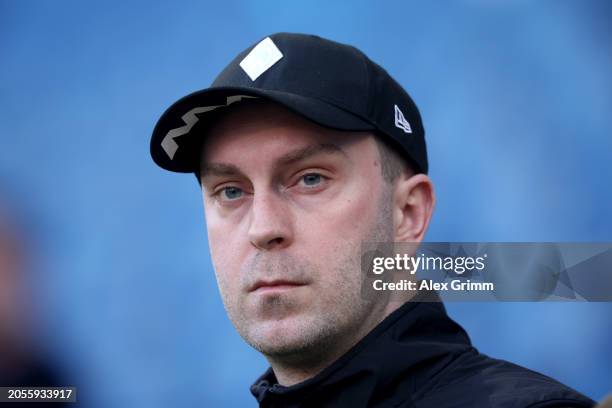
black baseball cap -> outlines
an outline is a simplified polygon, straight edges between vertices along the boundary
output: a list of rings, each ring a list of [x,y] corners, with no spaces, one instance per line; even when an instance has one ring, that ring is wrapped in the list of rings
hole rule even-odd
[[[154,129],[150,146],[152,158],[160,167],[174,172],[198,172],[200,149],[205,128],[220,111],[234,103],[252,98],[264,98],[279,104],[319,125],[340,130],[361,131],[372,131],[380,135],[411,163],[417,173],[427,173],[428,165],[424,130],[418,108],[407,93],[385,70],[354,47],[311,35],[287,33],[277,33],[267,37],[243,51],[219,74],[210,87],[187,95],[170,106],[159,119]]]

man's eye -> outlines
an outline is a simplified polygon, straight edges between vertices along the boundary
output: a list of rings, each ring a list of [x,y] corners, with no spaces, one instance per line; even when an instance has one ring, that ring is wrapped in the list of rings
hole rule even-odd
[[[243,194],[243,192],[240,188],[234,187],[226,187],[219,191],[220,196],[221,195],[222,200],[235,200],[241,198]]]
[[[316,186],[323,182],[323,176],[319,174],[315,173],[310,173],[303,176],[302,175],[301,182],[306,186],[311,187]]]

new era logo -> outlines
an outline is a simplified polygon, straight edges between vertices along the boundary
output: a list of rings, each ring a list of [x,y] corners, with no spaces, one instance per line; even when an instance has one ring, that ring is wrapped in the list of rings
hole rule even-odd
[[[411,127],[409,123],[405,118],[402,112],[397,105],[394,105],[395,113],[395,126],[402,130],[406,133],[412,133],[412,131]]]

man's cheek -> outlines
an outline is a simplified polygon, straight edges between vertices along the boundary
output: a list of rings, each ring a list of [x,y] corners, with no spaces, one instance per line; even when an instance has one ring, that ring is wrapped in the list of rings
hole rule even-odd
[[[372,199],[378,192],[377,187],[369,184],[362,186],[350,186],[342,200],[339,200],[338,205],[333,210],[333,214],[330,214],[330,220],[327,230],[328,236],[333,236],[337,237],[339,229],[346,234],[352,236],[371,220],[377,208],[376,201]],[[355,220],[360,220],[360,222],[355,222]]]
[[[229,266],[227,263],[227,257],[222,253],[216,252],[218,251],[213,251],[212,257],[212,261],[216,279],[222,296],[224,297],[232,296],[232,277],[228,275]]]
[[[235,314],[238,309],[240,309],[239,304],[242,302],[241,295],[239,288],[236,284],[237,280],[233,279],[219,270],[216,270],[216,274],[217,282],[220,294],[223,302],[226,308],[230,314]]]
[[[209,243],[212,261],[216,271],[222,271],[225,273],[228,269],[229,263],[235,258],[235,252],[231,250],[235,247],[234,246],[231,241],[227,238],[228,234],[218,234],[211,232],[209,235]],[[226,239],[222,239],[225,235]],[[234,255],[232,256],[232,251]]]
[[[217,279],[219,283],[223,283],[227,288],[232,279],[235,280],[238,278],[232,273],[232,267],[230,263],[231,258],[227,257],[220,253],[213,261],[214,268]]]

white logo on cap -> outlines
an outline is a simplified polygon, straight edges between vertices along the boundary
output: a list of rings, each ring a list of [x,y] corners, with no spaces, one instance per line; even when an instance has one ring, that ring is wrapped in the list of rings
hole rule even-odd
[[[402,130],[406,133],[412,133],[412,131],[411,127],[409,123],[405,118],[402,112],[397,105],[394,105],[395,113],[395,126]]]
[[[234,95],[226,97],[226,104],[200,107],[196,107],[190,110],[181,117],[181,118],[186,125],[170,130],[161,141],[161,146],[171,160],[173,159],[179,146],[174,139],[188,133],[194,125],[198,122],[199,118],[197,115],[203,113],[228,106],[245,98],[257,98],[253,96],[241,95]]]
[[[254,81],[283,57],[283,55],[274,43],[269,37],[267,37],[256,45],[243,60],[239,64],[249,77]]]

